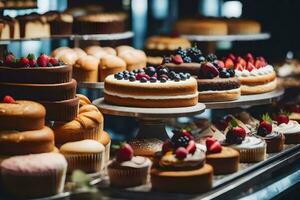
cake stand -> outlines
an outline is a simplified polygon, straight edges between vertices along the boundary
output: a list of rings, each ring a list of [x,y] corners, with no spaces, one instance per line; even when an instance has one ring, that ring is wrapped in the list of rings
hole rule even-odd
[[[208,42],[225,41],[249,41],[262,40],[266,40],[270,38],[272,36],[268,33],[259,33],[257,34],[251,34],[233,35],[181,35],[181,37],[183,37],[187,39],[193,41],[204,42]]]
[[[108,104],[104,101],[104,98],[100,98],[93,101],[93,102],[100,110],[104,114],[121,116],[134,117],[138,118],[139,122],[139,127],[138,134],[136,137],[137,139],[146,138],[155,138],[163,140],[169,138],[165,128],[165,123],[167,119],[184,116],[193,116],[202,113],[205,109],[205,104],[199,103],[194,106],[189,107],[169,108],[147,108],[131,107],[119,106]]]

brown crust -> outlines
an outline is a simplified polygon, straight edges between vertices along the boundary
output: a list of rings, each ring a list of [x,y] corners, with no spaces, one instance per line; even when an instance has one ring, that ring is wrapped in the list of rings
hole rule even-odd
[[[70,65],[62,65],[64,66],[49,67],[45,67],[23,68],[15,68],[0,66],[0,82],[15,83],[25,83],[42,84],[63,83],[70,82],[72,78],[72,66]]]
[[[224,90],[224,92],[212,93],[206,94],[200,94],[199,92],[199,102],[203,102],[218,101],[231,101],[239,99],[241,95],[241,91],[239,90],[235,91],[229,90]]]
[[[43,129],[32,131],[25,131],[21,132],[15,131],[6,131],[0,132],[0,151],[2,155],[20,155],[36,153],[43,153],[50,152],[54,150],[54,136],[53,131],[49,128],[45,126]]]
[[[237,171],[239,166],[239,156],[240,158],[239,152],[229,147],[222,147],[222,151],[220,153],[208,154],[207,153],[206,160],[207,164],[209,164],[213,167],[215,176],[216,175],[225,174],[228,174],[233,173]]]
[[[12,96],[17,99],[37,100],[40,101],[58,101],[70,99],[75,97],[76,91],[76,87],[77,83],[73,78],[71,82],[56,84],[33,84],[11,83],[0,83],[0,97],[2,97],[2,99],[5,95],[9,95]]]
[[[155,190],[172,192],[195,193],[202,193],[210,190],[212,186],[213,169],[210,165],[206,164],[204,166],[196,170],[176,171],[166,171],[155,169],[155,168],[151,170],[151,177],[152,189]]]
[[[152,100],[154,99],[141,99],[125,98],[121,98],[116,96],[112,96],[107,94],[104,94],[104,98],[107,103],[115,105],[125,106],[136,107],[155,108],[162,108],[181,107],[186,107],[193,106],[197,104],[198,100],[197,96],[192,98],[186,99],[172,99],[171,101],[168,99]]]
[[[275,89],[276,89],[277,85],[277,83],[276,79],[272,82],[268,83],[268,85],[262,84],[264,85],[249,86],[245,85],[241,85],[241,91],[242,95],[255,94],[257,94],[269,92]]]
[[[238,79],[240,80],[240,81],[242,85],[248,85],[252,86],[265,84],[275,80],[276,79],[276,75],[275,71],[269,74],[256,76],[239,77]]]

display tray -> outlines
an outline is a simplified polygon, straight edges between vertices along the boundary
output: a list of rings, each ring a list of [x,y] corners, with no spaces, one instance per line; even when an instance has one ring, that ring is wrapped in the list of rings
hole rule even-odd
[[[276,89],[276,90],[266,93],[250,95],[243,95],[237,100],[232,101],[216,102],[205,102],[205,104],[207,109],[222,109],[240,107],[247,107],[251,106],[269,104],[279,100],[283,97],[284,93],[284,89]]]
[[[255,34],[231,35],[189,35],[185,34],[180,36],[186,38],[189,40],[194,41],[205,42],[224,41],[249,41],[262,40],[266,40],[270,38],[272,34],[268,33],[257,33],[259,34]]]

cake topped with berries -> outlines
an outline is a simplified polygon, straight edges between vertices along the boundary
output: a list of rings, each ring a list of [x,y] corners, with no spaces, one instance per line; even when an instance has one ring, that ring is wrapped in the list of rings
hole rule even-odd
[[[276,74],[273,67],[269,64],[267,62],[264,57],[254,57],[250,52],[243,57],[230,54],[223,59],[225,68],[230,69],[234,69],[236,78],[237,76],[241,83],[241,90],[242,94],[252,94],[263,93],[271,91],[275,89],[277,84],[276,81]]]
[[[104,98],[107,103],[124,106],[139,107],[146,107],[159,108],[166,107],[164,108],[173,107],[184,107],[196,105],[198,101],[197,84],[196,80],[188,73],[177,73],[168,69],[167,67],[163,66],[157,67],[147,67],[142,69],[138,69],[131,72],[125,71],[109,76],[105,79],[104,86]]]
[[[188,72],[189,73],[197,78],[199,95],[199,101],[222,101],[235,100],[240,97],[240,84],[238,80],[235,76],[235,71],[232,69],[226,69],[223,61],[217,59],[217,55],[211,54],[204,56],[201,51],[201,50],[196,47],[186,49],[178,48],[175,55],[171,55],[170,57],[165,57],[163,61],[171,70],[178,71]]]
[[[25,57],[16,58],[16,56],[10,52],[4,55],[4,59],[0,61],[0,82],[15,83],[32,83],[36,84],[41,83],[45,84],[52,83],[63,83],[71,81],[72,75],[72,66],[66,65],[61,61],[53,57],[48,56],[45,54],[40,54],[40,56],[36,58],[33,54],[29,54]]]

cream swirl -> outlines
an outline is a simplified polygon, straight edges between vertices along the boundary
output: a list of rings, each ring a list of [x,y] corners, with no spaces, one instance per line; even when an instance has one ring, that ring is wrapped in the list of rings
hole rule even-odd
[[[279,125],[274,127],[274,131],[280,132],[284,134],[289,134],[300,133],[300,126],[298,122],[293,120],[290,120],[288,123],[288,124],[283,123]]]
[[[138,156],[134,156],[131,160],[122,162],[119,162],[115,160],[110,163],[109,166],[120,167],[138,168],[141,168],[150,167],[152,163],[149,159],[144,157]]]
[[[231,145],[230,146],[237,149],[249,149],[260,148],[266,146],[266,144],[264,140],[260,138],[252,136],[246,136],[242,143],[241,144],[237,144]]]
[[[274,70],[273,66],[269,65],[266,66],[258,69],[254,68],[251,72],[246,69],[242,70],[244,71],[236,70],[235,69],[235,74],[237,77],[241,77],[256,76],[269,74],[273,72]]]
[[[257,133],[255,133],[255,136],[266,140],[275,138],[280,137],[282,136],[282,132],[274,131],[273,131],[269,134],[268,134],[264,137],[257,135]]]

